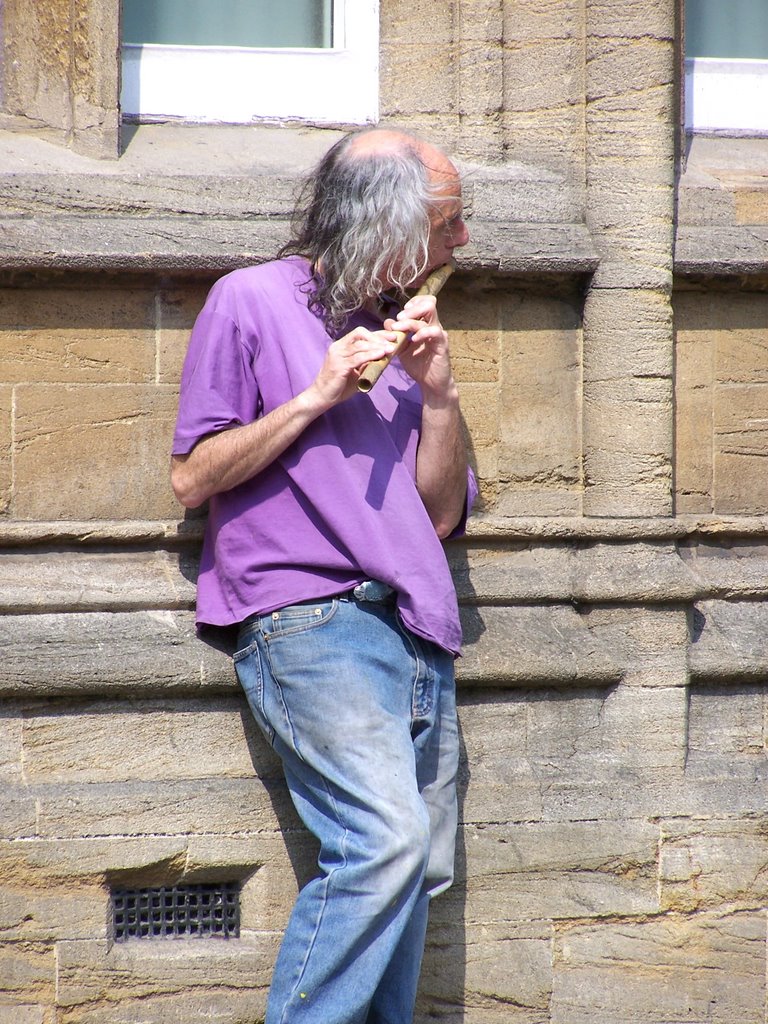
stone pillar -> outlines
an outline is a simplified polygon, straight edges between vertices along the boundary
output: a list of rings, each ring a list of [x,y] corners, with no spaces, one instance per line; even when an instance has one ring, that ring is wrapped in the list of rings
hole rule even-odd
[[[5,0],[3,14],[3,47],[4,67],[2,123],[26,131],[35,130],[88,156],[113,158],[118,155],[120,58],[119,35],[119,0],[48,0],[44,3],[30,3],[25,0]]]
[[[586,0],[586,106],[585,110],[587,223],[602,260],[584,302],[584,515],[594,516],[668,516],[672,514],[673,407],[673,331],[671,307],[675,132],[674,37],[675,14],[673,0],[616,4],[601,0]]]

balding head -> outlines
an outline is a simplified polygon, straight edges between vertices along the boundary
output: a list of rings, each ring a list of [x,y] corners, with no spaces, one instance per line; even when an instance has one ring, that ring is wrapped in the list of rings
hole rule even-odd
[[[427,170],[430,180],[436,184],[451,180],[459,180],[458,171],[450,159],[437,147],[402,130],[382,128],[375,128],[361,131],[348,137],[346,152],[347,156],[398,155],[408,152],[416,154]]]
[[[436,229],[461,208],[460,180],[455,166],[440,149],[398,129],[373,128],[347,135],[332,146],[306,183],[303,206],[298,212],[297,230],[293,240],[281,250],[281,255],[296,253],[306,256],[320,275],[316,301],[330,327],[339,328],[347,315],[388,288],[404,289],[420,279],[431,266],[430,240]]]

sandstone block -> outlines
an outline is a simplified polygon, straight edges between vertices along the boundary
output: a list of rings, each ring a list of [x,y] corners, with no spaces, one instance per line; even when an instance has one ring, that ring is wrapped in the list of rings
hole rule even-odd
[[[590,0],[588,11],[588,30],[598,36],[613,36],[627,39],[653,37],[671,42],[675,28],[674,11],[668,3],[655,1],[650,3],[645,0],[632,0],[618,5],[612,0]]]
[[[458,74],[457,105],[459,114],[463,117],[480,119],[494,116],[502,108],[504,89],[501,53],[500,47],[496,41],[484,42],[470,42],[462,40],[458,57]]]
[[[51,1004],[55,995],[56,969],[54,950],[46,944],[10,942],[3,940],[0,944],[0,978],[2,978],[2,990],[0,994],[0,1005],[27,1004]]]
[[[74,1019],[91,1022],[126,1019],[142,1005],[141,1018],[146,1021],[161,1021],[165,1012],[165,1019],[179,1022],[193,1019],[209,1004],[213,1012],[204,1018],[217,1021],[237,1019],[230,1001],[227,1016],[223,1014],[226,999],[232,1001],[242,1011],[248,1005],[254,1017],[261,1010],[276,948],[275,936],[255,936],[246,940],[234,941],[210,939],[142,940],[111,945],[103,941],[81,942],[63,942],[58,945],[58,1004],[69,1011],[78,1010]]]
[[[583,12],[579,4],[571,0],[543,0],[535,5],[531,5],[524,0],[507,0],[503,5],[504,27],[504,39],[509,40],[533,40],[581,37],[583,30]]]
[[[276,760],[266,742],[256,735],[257,729],[240,698],[209,698],[203,701],[124,703],[99,701],[50,714],[30,714],[25,724],[24,741],[25,777],[31,784],[74,783],[85,785],[110,782],[226,778],[252,778],[255,771],[276,772]]]
[[[680,557],[675,546],[667,543],[598,543],[564,544],[512,542],[489,544],[467,541],[448,548],[448,558],[460,600],[475,603],[547,601],[614,602],[636,605],[643,601],[662,602],[694,600],[702,588],[701,577],[691,572],[690,563]],[[601,622],[598,610],[589,609],[589,625]],[[638,610],[623,613],[613,611],[624,624],[624,616],[638,616]],[[658,641],[655,637],[650,648],[644,652],[650,656]],[[649,623],[655,621],[654,612],[649,610]],[[614,649],[615,641],[612,637],[609,647]],[[665,618],[674,613],[662,612]],[[665,630],[664,640],[670,639]]]
[[[600,640],[621,664],[623,684],[630,685],[671,687],[688,685],[688,653],[689,635],[687,614],[683,608],[661,608],[635,605],[622,608],[593,607],[585,612],[584,621],[591,633]],[[671,592],[680,581],[672,578],[668,581]],[[691,580],[686,587],[690,599]]]
[[[25,786],[5,781],[0,790],[0,819],[2,831],[0,835],[2,839],[12,839],[34,835],[36,831],[37,811],[34,798]]]
[[[422,114],[451,112],[456,110],[457,70],[453,44],[438,45],[410,41],[392,46],[383,43],[380,49],[381,66],[380,89],[381,104],[390,116],[405,111]]]
[[[552,1024],[666,1024],[670,1021],[695,1024],[707,1019],[715,1024],[756,1024],[763,1021],[765,992],[765,913],[760,912],[729,915],[704,914],[693,919],[675,914],[645,921],[572,926],[561,933],[556,946],[552,1014]]]
[[[51,943],[61,939],[79,940],[106,937],[106,919],[107,893],[101,885],[86,885],[79,879],[74,879],[74,886],[62,886],[52,882],[44,888],[36,888],[28,884],[19,884],[12,880],[4,880],[0,892],[0,926],[4,939],[18,944]]]
[[[97,287],[91,290],[71,288],[7,288],[0,291],[0,327],[3,331],[3,347],[0,356],[0,378],[7,382],[106,384],[145,383],[152,381],[155,373],[154,298],[152,291],[146,288],[123,289],[111,287]]]
[[[549,37],[505,40],[504,61],[505,109],[509,112],[544,112],[565,127],[573,124],[576,111],[583,102],[583,79],[578,63],[580,41],[566,36],[562,38]]]
[[[727,401],[724,393],[716,402],[714,412],[714,476],[717,481],[714,508],[719,513],[761,514],[768,506],[768,486],[760,467],[768,451],[768,424],[764,416],[766,398],[768,394],[768,384],[732,385],[727,389]]]
[[[762,683],[768,666],[765,643],[768,610],[762,601],[703,601],[696,604],[692,620],[692,642],[690,652],[691,673],[694,678],[705,681],[725,680],[734,682],[751,680]]]
[[[19,783],[22,770],[22,741],[23,719],[21,713],[16,714],[12,705],[6,704],[4,717],[0,718],[0,782]]]
[[[65,385],[60,387],[31,385],[18,388],[17,395],[14,514],[20,519],[176,518],[179,510],[168,480],[169,451],[176,412],[176,395],[172,389],[162,386],[127,385],[106,387]]]
[[[765,818],[750,819],[702,820],[679,819],[663,822],[659,872],[662,908],[685,912],[718,907],[757,909],[765,905],[767,895],[766,868],[768,861],[768,837]]]
[[[698,584],[699,593],[715,598],[752,597],[763,597],[768,585],[768,546],[760,540],[723,540],[718,543],[708,542],[703,539],[697,542],[689,542],[679,547],[679,555]]]
[[[614,115],[614,131],[621,127],[621,115],[637,120],[656,121],[661,127],[663,115],[671,113],[672,91],[674,68],[674,49],[671,33],[664,38],[656,38],[650,33],[637,38],[605,35],[598,30],[599,18],[593,23],[591,9],[587,18],[587,117],[594,110],[601,112],[610,110]],[[634,138],[627,141],[632,145],[642,144],[642,140]]]
[[[500,118],[504,133],[504,150],[508,159],[527,164],[534,164],[566,177],[570,182],[584,181],[585,168],[584,131],[584,111],[582,102],[565,111],[548,109],[503,111]]]
[[[5,1006],[0,1002],[0,1024],[46,1024],[47,1007],[43,1004],[23,1004],[15,1001]],[[0,1001],[4,997],[0,993]]]
[[[194,577],[197,571],[197,564],[187,553],[134,551],[92,553],[87,551],[42,553],[35,550],[21,553],[5,552],[0,564],[0,610],[16,615],[27,612],[44,611],[48,613],[74,611],[161,608],[193,608],[195,599]]]
[[[395,0],[383,6],[381,16],[381,35],[384,42],[401,43],[408,43],[423,36],[426,27],[428,26],[430,38],[439,43],[448,44],[453,41],[455,30],[453,9],[448,5],[435,4],[433,0],[416,0],[412,3],[401,0]]]
[[[689,753],[689,768],[703,769],[708,760],[716,766],[721,759],[733,758],[734,766],[741,760],[751,760],[756,767],[762,767],[767,760],[764,746],[765,714],[764,710],[765,688],[761,681],[760,685],[745,687],[734,687],[712,684],[693,687],[689,699],[688,743]]]
[[[0,617],[0,694],[60,695],[64,694],[167,693],[171,688],[185,691],[227,689],[236,691],[237,685],[228,653],[196,638],[192,612],[151,611],[20,615]]]
[[[468,924],[443,914],[442,898],[433,904],[420,985],[417,1019],[431,1019],[436,1016],[452,1024],[467,1020],[487,1024],[504,1021],[513,1024],[534,1024],[545,1019],[551,988],[551,927],[546,924],[519,922]]]
[[[494,383],[498,380],[500,359],[500,340],[498,317],[498,303],[492,296],[484,297],[484,320],[479,326],[476,313],[477,301],[472,292],[450,286],[439,296],[441,320],[448,328],[451,344],[452,364],[457,381],[462,385],[469,383]]]
[[[583,185],[564,178],[543,168],[522,166],[502,167],[495,174],[486,168],[482,178],[473,179],[473,169],[471,164],[466,173],[465,191],[471,198],[471,217],[500,221],[549,224],[554,222],[577,223],[583,219],[584,202]],[[483,310],[492,297],[490,293],[483,296]],[[475,321],[480,310],[475,299],[473,310]],[[470,297],[476,289],[469,290]]]
[[[552,606],[548,607],[466,607],[462,609],[465,640],[463,655],[457,667],[458,678],[465,682],[482,683],[486,685],[544,686],[609,684],[618,681],[620,671],[609,654],[586,631],[579,618],[570,607]]]
[[[0,514],[5,514],[10,506],[12,494],[12,479],[13,475],[12,458],[13,402],[13,390],[9,387],[0,386]]]
[[[208,279],[201,281],[179,282],[174,287],[162,290],[158,296],[158,380],[162,383],[178,385],[191,331],[197,316],[205,301],[211,283]]]
[[[480,824],[463,828],[460,859],[465,865],[460,886],[444,895],[443,914],[448,916],[450,903],[454,914],[472,925],[519,920],[550,920],[654,913],[658,910],[657,871],[658,827],[649,822],[622,820],[607,822],[519,822]]]
[[[502,410],[502,448],[500,452],[500,468],[502,479],[536,483],[540,489],[566,488],[580,482],[580,414],[578,396],[581,375],[580,358],[581,341],[575,312],[569,303],[554,304],[523,296],[519,302],[510,303],[504,311],[502,325],[504,329],[501,390]]]
[[[683,688],[619,687],[613,690],[587,689],[575,692],[521,691],[513,695],[466,694],[461,701],[460,718],[465,754],[462,782],[462,817],[465,823],[515,821],[622,820],[677,813],[694,796],[682,788],[685,745],[683,722],[686,695]],[[729,785],[721,800],[732,798],[734,787]],[[703,784],[698,799],[706,798]],[[744,800],[754,798],[753,790]]]
[[[33,792],[38,799],[39,813],[38,835],[47,838],[69,839],[101,835],[126,837],[268,830],[273,831],[284,816],[294,825],[296,820],[281,774],[249,779],[221,779],[140,782],[51,785],[35,787]]]

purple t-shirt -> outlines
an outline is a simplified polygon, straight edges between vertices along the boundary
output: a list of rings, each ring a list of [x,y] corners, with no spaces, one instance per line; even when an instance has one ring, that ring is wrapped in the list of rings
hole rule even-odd
[[[230,626],[255,613],[267,613],[285,605],[335,595],[368,578],[382,580],[396,589],[399,612],[409,629],[457,655],[461,641],[456,597],[445,554],[414,484],[421,413],[420,389],[394,359],[370,394],[357,394],[319,417],[276,460],[249,481],[211,497],[198,582],[197,624]],[[204,435],[246,424],[278,407],[311,385],[321,366],[330,341],[322,320],[309,308],[310,272],[307,261],[294,257],[229,273],[214,285],[193,329],[184,367],[173,453],[186,455]],[[341,335],[361,324],[375,331],[382,323],[363,311],[350,318]],[[469,472],[467,508],[471,507],[477,488]]]

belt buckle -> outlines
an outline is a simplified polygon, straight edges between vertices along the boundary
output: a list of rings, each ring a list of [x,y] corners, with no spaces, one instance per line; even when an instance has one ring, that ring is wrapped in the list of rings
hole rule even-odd
[[[394,590],[390,585],[378,580],[365,580],[354,588],[352,592],[354,597],[359,601],[368,602],[383,602],[390,598],[394,594]]]

